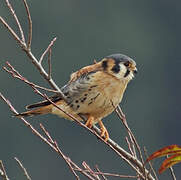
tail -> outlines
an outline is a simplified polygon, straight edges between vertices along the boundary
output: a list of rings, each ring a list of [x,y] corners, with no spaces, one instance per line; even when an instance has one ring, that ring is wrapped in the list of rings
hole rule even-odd
[[[49,106],[46,106],[35,109],[20,113],[15,115],[15,117],[19,117],[19,118],[23,117],[27,117],[31,116],[40,115],[47,114],[52,112],[52,105],[47,105]]]
[[[44,100],[46,101],[37,102],[37,103],[26,106],[27,109],[31,109],[33,108],[35,109],[31,110],[17,114],[14,116],[19,117],[26,117],[30,116],[39,115],[47,114],[52,112],[52,108],[53,106],[50,101]],[[60,96],[56,95],[48,97],[55,103],[59,101],[61,98]]]

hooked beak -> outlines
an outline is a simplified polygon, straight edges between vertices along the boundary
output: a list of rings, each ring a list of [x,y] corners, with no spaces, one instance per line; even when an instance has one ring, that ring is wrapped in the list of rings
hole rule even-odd
[[[137,69],[138,68],[134,67],[133,72],[135,74],[137,74]]]
[[[131,66],[129,67],[130,71],[131,71],[135,74],[137,74],[137,70],[136,66],[132,65],[134,66]]]

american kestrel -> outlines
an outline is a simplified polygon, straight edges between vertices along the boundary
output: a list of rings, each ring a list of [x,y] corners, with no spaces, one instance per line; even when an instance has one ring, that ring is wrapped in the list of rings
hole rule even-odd
[[[64,86],[61,89],[67,99],[66,103],[60,96],[56,95],[49,97],[53,102],[62,109],[73,116],[77,119],[81,121],[83,117],[87,119],[86,124],[87,127],[91,128],[93,124],[99,123],[101,131],[101,136],[104,137],[105,135],[105,141],[109,140],[109,135],[107,130],[103,124],[102,119],[114,111],[115,107],[121,102],[123,95],[128,83],[134,76],[137,71],[136,64],[134,60],[129,57],[125,55],[119,54],[113,54],[104,58],[99,62],[95,62],[94,64],[84,67],[76,72],[71,74],[69,82]],[[66,119],[73,120],[62,111],[57,108],[47,100],[44,101],[29,105],[25,108],[30,109],[34,109],[19,114],[16,116],[20,117],[38,115],[50,113],[55,114],[62,117]]]

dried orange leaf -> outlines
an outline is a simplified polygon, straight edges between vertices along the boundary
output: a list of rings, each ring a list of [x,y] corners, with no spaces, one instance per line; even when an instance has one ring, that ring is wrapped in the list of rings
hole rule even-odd
[[[172,154],[176,154],[181,153],[181,146],[177,145],[169,145],[171,146],[167,146],[155,152],[148,157],[146,161],[147,162],[153,159],[164,156]]]
[[[163,162],[159,170],[159,173],[162,173],[163,172],[168,168],[176,164],[181,162],[181,153],[176,153],[178,154],[175,154],[171,156],[165,160]]]

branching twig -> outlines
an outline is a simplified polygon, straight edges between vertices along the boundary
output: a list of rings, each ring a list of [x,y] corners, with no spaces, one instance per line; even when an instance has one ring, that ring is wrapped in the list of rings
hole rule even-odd
[[[29,23],[29,37],[28,44],[26,44],[26,42],[21,40],[18,36],[14,31],[2,17],[0,15],[0,21],[6,28],[19,44],[26,53],[29,58],[30,61],[31,59],[32,64],[36,67],[39,72],[43,77],[50,85],[53,89],[58,91],[59,95],[66,101],[66,97],[65,96],[61,91],[60,89],[53,80],[44,69],[42,65],[41,64],[33,54],[31,51],[31,47],[32,31],[32,25],[31,18],[28,5],[27,6],[26,0],[24,0],[24,3],[28,17],[27,19]],[[21,25],[20,26],[19,20],[14,17],[19,28],[21,36],[24,36]],[[11,12],[14,12],[11,14],[15,14],[15,16],[16,16],[15,12],[8,0],[6,0],[7,5]],[[46,54],[53,44],[56,39],[54,38],[51,42],[49,46],[45,51],[43,56]]]
[[[27,171],[23,165],[17,157],[14,158],[24,173],[24,177],[25,176],[27,180],[31,180],[31,179],[28,173],[27,172]]]
[[[127,178],[131,178],[129,179],[134,178],[132,179],[138,178],[138,176],[124,175],[110,173],[106,173],[97,171],[93,172],[90,172],[95,174],[98,175],[103,175],[105,180],[105,176],[112,177]],[[86,169],[84,170],[80,169],[76,169],[77,171],[84,172],[88,172],[91,170]]]
[[[54,143],[50,142],[50,139],[48,140],[43,136],[28,122],[23,118],[22,117],[20,118],[21,120],[33,133],[34,134],[47,144],[55,151],[65,159],[66,159],[66,161],[69,167],[71,166],[69,166],[70,164],[68,163],[72,162],[71,163],[75,168],[80,169],[75,163],[70,160],[70,158],[66,157],[60,150],[57,143],[55,142],[57,141],[52,142]],[[18,113],[14,107],[12,105],[8,99],[6,99],[0,92],[0,98],[2,98],[7,104],[10,108],[10,109],[13,113],[18,114]],[[90,175],[85,172],[83,174],[87,177],[89,177],[89,179],[93,180],[95,179],[92,179]],[[78,180],[80,179],[76,177],[77,179]],[[76,175],[74,173],[72,174]],[[75,171],[71,171],[73,172]]]
[[[99,176],[93,171],[85,161],[83,161],[82,164],[83,168],[84,166],[85,171],[89,172],[95,179],[96,180],[100,180]]]
[[[98,172],[100,173],[101,177],[105,180],[107,180],[107,179],[104,174],[101,174],[102,173],[99,168],[97,164],[95,167]]]
[[[128,125],[126,119],[126,117],[122,111],[122,110],[118,104],[118,108],[117,106],[116,111],[118,115],[122,121],[124,125],[128,131],[128,132],[130,136],[130,140],[131,138],[136,147],[138,151],[140,158],[142,162],[143,165],[144,163],[144,162],[140,146],[139,145],[137,142],[137,141],[134,135]],[[135,151],[134,153],[136,153]]]
[[[57,38],[55,37],[50,43],[47,48],[42,54],[39,61],[39,64],[41,64],[45,55],[47,54],[53,45]]]
[[[60,156],[64,159],[72,173],[73,173],[77,180],[80,180],[79,176],[77,175],[75,171],[72,167],[70,162],[71,162],[70,158],[66,157],[60,149],[56,141],[53,140],[49,133],[41,123],[40,126],[43,131],[48,138],[47,140],[56,148],[56,152],[60,155],[62,155]]]
[[[116,112],[121,120],[122,120],[123,124],[126,128],[130,137],[130,138],[132,142],[133,143],[134,143],[137,149],[140,159],[141,159],[143,172],[145,175],[146,178],[146,174],[147,174],[145,170],[143,157],[142,154],[141,149],[138,143],[137,142],[137,141],[134,135],[129,127],[127,123],[126,118],[123,112],[122,111],[122,110],[119,105],[118,105],[116,109]],[[134,155],[136,153],[134,149],[134,146],[132,146],[134,151]]]
[[[15,70],[13,66],[7,61],[6,63],[9,69],[7,69],[4,65],[3,69],[14,77],[20,80],[22,80],[26,83],[30,85],[31,85],[31,88],[33,86],[35,88],[41,89],[49,92],[58,93],[58,91],[51,89],[40,86],[33,83],[29,81],[25,78],[19,74],[19,72]]]

